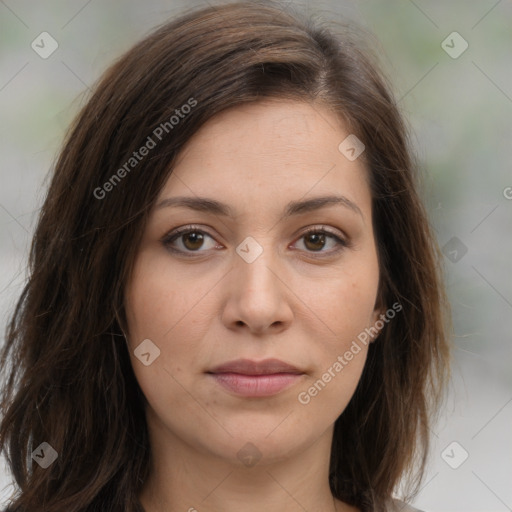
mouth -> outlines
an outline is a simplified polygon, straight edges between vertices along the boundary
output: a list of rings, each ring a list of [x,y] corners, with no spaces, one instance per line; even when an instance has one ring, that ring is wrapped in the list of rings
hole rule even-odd
[[[215,381],[218,384],[226,390],[239,396],[248,397],[266,397],[275,395],[290,387],[302,379],[306,373],[294,366],[277,359],[267,359],[259,362],[245,359],[241,359],[220,365],[207,372]]]

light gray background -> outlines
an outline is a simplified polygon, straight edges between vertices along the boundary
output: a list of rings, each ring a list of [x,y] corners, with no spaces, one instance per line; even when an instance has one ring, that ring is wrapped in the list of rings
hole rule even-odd
[[[512,111],[512,4],[511,0],[449,1],[371,0],[333,1],[301,3],[311,13],[322,11],[324,16],[343,21],[342,15],[358,22],[377,35],[384,67],[393,79],[400,105],[416,135],[414,140],[425,172],[425,197],[441,246],[456,236],[463,245],[446,247],[447,288],[453,309],[454,329],[454,382],[440,423],[435,427],[429,471],[415,505],[426,511],[500,512],[512,509],[512,321],[512,219],[511,127]],[[27,253],[37,214],[42,202],[46,176],[58,152],[64,132],[83,100],[82,96],[109,64],[159,23],[179,12],[186,2],[155,0],[137,1],[23,1],[0,0],[0,269],[0,322],[2,329],[23,283]],[[45,30],[58,42],[58,50],[44,60],[31,48],[31,42]],[[440,45],[455,30],[470,46],[455,60]],[[12,492],[9,475],[0,473],[0,503]],[[447,464],[459,461],[465,450],[470,456],[455,470]],[[206,2],[189,2],[187,6],[206,5]],[[461,42],[448,40],[457,51]],[[444,451],[454,441],[459,444]]]

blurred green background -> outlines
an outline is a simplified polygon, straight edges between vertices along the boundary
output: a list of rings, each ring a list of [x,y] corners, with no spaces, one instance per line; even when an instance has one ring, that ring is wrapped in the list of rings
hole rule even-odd
[[[312,15],[339,22],[354,21],[377,36],[372,43],[393,83],[400,106],[413,131],[413,140],[422,169],[424,197],[445,256],[446,283],[453,310],[454,332],[453,385],[440,422],[434,431],[429,471],[415,506],[428,511],[512,511],[512,333],[512,147],[512,4],[511,0],[451,1],[364,0],[334,1],[287,2]],[[0,0],[0,293],[0,309],[2,330],[24,280],[27,252],[50,171],[66,129],[94,82],[114,59],[163,21],[180,13],[185,8],[216,2],[140,1],[22,1]],[[45,59],[36,53],[30,45],[44,31],[58,43],[58,49]],[[11,492],[8,475],[0,474],[0,501]],[[456,470],[447,463],[445,448],[457,458],[470,455]]]

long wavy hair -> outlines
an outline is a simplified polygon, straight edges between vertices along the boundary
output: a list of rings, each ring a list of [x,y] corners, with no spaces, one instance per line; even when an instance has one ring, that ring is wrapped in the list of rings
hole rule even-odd
[[[189,11],[157,28],[117,60],[100,78],[69,130],[55,165],[30,249],[29,276],[8,323],[0,360],[2,375],[0,446],[15,480],[16,492],[10,500],[8,512],[43,512],[143,511],[137,497],[148,472],[151,457],[144,411],[145,399],[134,375],[123,333],[127,331],[123,297],[149,211],[169,176],[178,153],[204,123],[226,109],[267,98],[290,99],[326,106],[366,145],[362,159],[367,169],[372,197],[372,216],[380,268],[379,302],[387,307],[399,300],[404,310],[383,328],[377,340],[370,345],[366,365],[353,398],[335,424],[330,463],[330,486],[334,497],[365,510],[383,510],[400,483],[409,482],[407,497],[416,494],[424,471],[429,445],[429,428],[444,397],[444,387],[449,377],[448,307],[443,286],[440,253],[419,194],[418,165],[411,153],[408,132],[389,85],[364,40],[346,25],[310,18],[272,2],[235,2]],[[56,461],[45,469],[32,462],[45,441],[58,453]],[[135,164],[131,159],[153,133],[155,147]],[[171,118],[185,104],[192,106],[177,124]]]

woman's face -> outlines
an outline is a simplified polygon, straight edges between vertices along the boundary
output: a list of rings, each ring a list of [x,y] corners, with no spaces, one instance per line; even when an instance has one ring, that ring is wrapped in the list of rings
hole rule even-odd
[[[291,101],[267,101],[225,111],[204,125],[183,150],[151,213],[126,294],[129,347],[134,373],[148,402],[147,417],[149,431],[163,443],[180,443],[209,456],[219,457],[238,464],[267,463],[297,454],[332,432],[333,423],[346,407],[361,376],[368,349],[361,335],[378,320],[380,311],[375,310],[379,272],[371,215],[371,198],[366,171],[360,158],[353,159],[353,151],[340,144],[350,134],[330,111],[321,106]],[[317,200],[327,196],[340,198],[337,203]],[[177,227],[185,231],[173,237]]]

